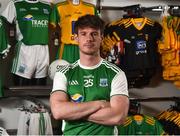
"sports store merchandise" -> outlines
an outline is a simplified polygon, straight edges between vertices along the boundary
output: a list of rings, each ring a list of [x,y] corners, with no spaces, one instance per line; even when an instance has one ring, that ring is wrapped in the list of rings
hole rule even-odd
[[[60,39],[61,43],[60,48],[57,55],[57,58],[63,59],[71,63],[75,62],[78,58],[79,60],[79,48],[76,41],[74,39],[74,26],[75,22],[79,17],[84,15],[87,14],[97,15],[97,12],[95,6],[90,3],[85,2],[81,0],[66,0],[66,1],[58,3],[54,6],[50,19],[50,22],[54,28],[58,25],[59,25],[61,30],[60,35]]]
[[[39,45],[42,47],[47,47],[47,41],[51,42],[49,48],[53,45],[48,34],[51,30],[44,26],[45,21],[37,21],[47,17],[47,21],[51,23],[56,30],[60,33],[57,37],[61,39],[57,58],[60,58],[72,61],[77,60],[79,56],[77,54],[78,46],[74,40],[73,29],[74,19],[72,22],[70,16],[72,15],[74,10],[81,12],[80,7],[86,6],[93,11],[92,14],[97,14],[96,8],[107,24],[106,26],[104,44],[104,52],[108,51],[107,60],[114,63],[118,66],[124,68],[136,68],[140,66],[144,70],[124,70],[128,74],[129,92],[129,99],[145,99],[142,103],[141,111],[134,114],[130,113],[123,125],[118,126],[119,131],[117,135],[180,135],[179,100],[176,106],[171,105],[176,100],[173,96],[180,97],[179,86],[179,55],[179,27],[179,11],[166,14],[163,9],[165,4],[172,4],[177,8],[174,4],[180,5],[180,0],[169,0],[115,0],[111,1],[107,0],[0,0],[0,9],[3,14],[0,18],[0,107],[0,135],[26,135],[30,134],[35,135],[62,135],[62,127],[61,122],[57,122],[53,119],[52,114],[45,111],[39,111],[39,108],[35,108],[38,104],[32,107],[26,99],[27,95],[37,99],[43,102],[49,108],[49,94],[51,91],[52,80],[48,79],[47,86],[40,87],[38,86],[13,86],[12,75],[10,69],[12,63],[16,65],[19,60],[19,53],[24,45],[28,48],[23,56],[28,58],[25,63],[34,58],[34,46]],[[148,39],[151,34],[149,31],[148,36],[144,34],[138,34],[134,36],[141,42],[136,42],[133,36],[128,40],[131,33],[141,32],[145,27],[140,30],[138,29],[141,24],[150,28],[149,30],[159,33],[161,31],[159,25],[155,20],[159,22],[162,27],[162,39],[158,38],[158,45],[151,45],[143,48],[145,44],[149,45]],[[135,12],[127,13],[127,5],[134,7],[132,4],[141,4],[140,7],[150,9],[154,5],[162,8],[155,11],[146,12],[143,8],[143,14],[136,14]],[[5,25],[7,21],[15,22],[11,25],[6,24],[9,30],[10,46],[6,34]],[[72,96],[72,100],[77,101],[83,101],[82,95],[76,94]],[[137,53],[140,57],[134,61],[135,57],[125,58],[125,56],[131,56],[132,52]],[[39,12],[37,5],[43,5],[43,9],[47,6],[48,11]],[[17,45],[11,33],[12,28],[16,31]],[[126,54],[131,42],[138,48],[130,48],[130,52]],[[53,71],[49,66],[50,77],[54,77],[52,73],[56,71],[53,64]],[[160,100],[146,101],[147,98],[158,98]],[[106,79],[101,79],[101,85],[106,84]],[[22,65],[19,71],[23,71],[26,66]],[[44,1],[53,2],[52,7]],[[89,4],[94,4],[99,1],[101,6]],[[149,69],[144,68],[144,63],[147,67],[154,66]],[[62,18],[66,13],[67,20]],[[79,122],[73,121],[77,125],[81,125]],[[71,38],[65,43],[66,37]],[[72,81],[72,86],[78,82]],[[61,32],[56,28],[60,26]],[[37,53],[39,57],[42,50]],[[59,12],[68,7],[64,12]],[[161,64],[159,64],[158,59],[161,59]],[[37,62],[33,61],[32,67]],[[16,23],[16,29],[12,25]],[[153,62],[152,65],[145,62]],[[162,66],[162,70],[156,68]],[[20,14],[26,12],[25,16]],[[24,5],[26,5],[22,8],[17,8]],[[44,53],[47,57],[50,54]],[[154,75],[156,70],[159,72]],[[168,99],[163,101],[166,96]],[[76,5],[69,4],[73,2]],[[152,51],[149,55],[149,49]],[[42,14],[41,18],[38,13]],[[76,14],[77,18],[80,14]],[[40,30],[38,26],[42,26]],[[28,52],[32,49],[32,53]],[[53,54],[57,54],[54,50]],[[44,71],[48,72],[48,68]],[[134,27],[134,24],[139,27]],[[52,122],[50,122],[49,115]],[[36,25],[32,26],[31,23]],[[32,10],[32,13],[28,12]],[[141,23],[145,21],[147,23]],[[50,126],[52,123],[52,129]],[[92,129],[88,129],[93,132]],[[43,55],[43,60],[45,60]]]
[[[105,36],[103,44],[103,52],[105,49],[105,51],[109,50],[111,52],[108,55],[107,59],[113,63],[114,63],[120,67],[126,74],[128,80],[128,84],[130,88],[135,87],[142,87],[149,84],[150,80],[155,73],[157,67],[159,63],[158,62],[157,41],[161,38],[161,34],[162,28],[160,24],[147,17],[139,16],[127,16],[127,15],[120,19],[111,22],[111,23],[107,24],[105,31]]]
[[[16,46],[16,54],[13,61],[13,64],[11,72],[14,74],[27,79],[36,78],[42,78],[47,77],[47,71],[49,63],[49,59],[48,40],[48,28],[49,16],[51,9],[50,5],[44,2],[40,2],[39,0],[17,0],[13,1],[10,1],[5,9],[2,13],[2,15],[6,18],[9,23],[11,23],[15,22],[16,26],[17,43]]]
[[[171,14],[166,11],[161,15],[162,24],[161,22],[164,31],[162,33],[164,38],[160,41],[159,40],[158,48],[161,55],[162,60],[161,64],[163,67],[163,78],[166,80],[172,81],[179,89],[180,87],[180,19],[178,16],[178,14],[172,13]],[[168,10],[171,11],[171,8]]]
[[[6,30],[5,20],[1,15],[0,18],[0,54],[2,58],[5,58],[6,57],[8,52],[9,52],[10,44],[9,46],[8,38]]]
[[[123,125],[117,126],[118,130],[118,134],[121,135],[161,135],[165,134],[165,131],[163,130],[163,126],[160,124],[158,120],[153,117],[150,116],[137,114],[138,115],[132,115],[127,117]]]
[[[5,19],[1,16],[0,17],[0,58],[1,56],[0,60],[1,61],[2,61],[1,59],[4,59],[7,55],[9,51],[9,49],[11,46],[9,44],[6,31]],[[0,97],[4,96],[3,95],[3,91],[2,84],[3,83],[2,78],[3,78],[1,72],[0,73]],[[1,62],[0,63],[1,65]],[[2,70],[2,67],[1,68]]]

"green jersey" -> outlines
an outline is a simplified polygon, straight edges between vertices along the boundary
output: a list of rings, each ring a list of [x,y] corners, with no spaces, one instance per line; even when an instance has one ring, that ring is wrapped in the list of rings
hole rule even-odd
[[[64,67],[59,70],[55,75],[53,87],[53,91],[61,90],[65,92],[70,97],[71,101],[79,103],[98,100],[103,100],[110,101],[110,98],[115,95],[124,95],[128,96],[127,85],[127,81],[124,72],[122,71],[116,66],[102,59],[97,65],[92,67],[88,67],[81,65],[79,60],[72,64]],[[64,132],[65,135],[112,135],[114,131],[114,126],[108,126],[94,123],[83,120],[77,120],[73,121],[66,121]]]
[[[118,127],[118,131],[119,135],[162,135],[166,132],[163,129],[162,125],[153,117],[147,116],[145,115],[141,116],[143,115],[138,115],[138,118],[142,118],[140,119],[136,119],[137,114],[133,116],[128,116],[124,124],[119,126]],[[139,117],[140,116],[142,117]]]
[[[2,55],[8,52],[10,47],[9,43],[8,45],[8,40],[6,31],[5,26],[4,19],[1,15],[0,17],[0,54]]]
[[[15,19],[16,21],[16,28],[18,41],[22,41],[25,45],[47,45],[48,43],[48,26],[49,16],[51,8],[49,4],[41,2],[37,0],[33,1],[23,0],[17,0],[15,1],[10,1],[7,7],[2,14],[8,21],[8,22],[12,23]]]

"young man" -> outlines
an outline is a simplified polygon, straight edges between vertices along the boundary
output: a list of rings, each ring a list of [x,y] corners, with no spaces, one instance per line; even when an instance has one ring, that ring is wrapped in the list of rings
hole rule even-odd
[[[100,57],[100,46],[102,41],[103,35],[104,22],[97,16],[91,15],[86,15],[79,18],[75,25],[75,31],[76,35],[75,38],[79,44],[80,54],[80,59],[74,63],[70,65],[64,67],[55,74],[52,93],[51,92],[50,100],[51,108],[54,118],[60,120],[65,120],[65,127],[63,133],[65,135],[113,135],[114,131],[114,126],[122,123],[127,115],[129,104],[127,82],[124,72],[122,71],[116,66],[108,62]]]

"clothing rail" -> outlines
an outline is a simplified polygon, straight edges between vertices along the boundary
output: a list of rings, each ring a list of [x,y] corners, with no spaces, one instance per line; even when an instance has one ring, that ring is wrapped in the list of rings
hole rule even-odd
[[[96,7],[100,14],[101,9],[102,10],[120,10],[127,11],[132,9],[133,10],[138,9],[136,10],[140,10],[144,12],[149,11],[156,12],[160,12],[164,11],[165,6],[160,6],[162,5],[147,7],[142,7],[141,4],[138,4],[126,6],[123,7],[119,6],[102,6],[101,4],[101,0],[97,0]]]

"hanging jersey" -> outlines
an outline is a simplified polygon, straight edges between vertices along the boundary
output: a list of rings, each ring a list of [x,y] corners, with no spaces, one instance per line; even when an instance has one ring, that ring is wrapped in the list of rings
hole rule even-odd
[[[52,13],[50,17],[50,23],[55,27],[58,23],[61,29],[61,42],[65,44],[76,44],[77,46],[77,42],[74,41],[74,25],[78,18],[86,14],[89,14],[96,15],[97,13],[95,6],[89,3],[83,2],[81,0],[79,5],[74,5],[68,0],[67,1],[56,4],[54,8],[53,9]]]
[[[11,24],[15,19],[16,21],[16,27],[18,40],[23,42],[24,44],[29,45],[47,45],[48,43],[48,25],[50,10],[51,10],[50,5],[47,4],[39,1],[18,0],[14,1],[10,1],[7,7],[2,14]]]
[[[5,22],[3,21],[5,21],[3,17],[1,15],[0,18],[0,54],[2,55],[6,54],[9,50],[10,46],[8,43],[8,40],[6,31],[5,26]]]
[[[110,97],[114,95],[123,95],[128,96],[127,86],[126,79],[124,72],[122,71],[116,66],[104,60],[103,59],[100,63],[95,66],[91,67],[86,67],[81,65],[79,61],[77,61],[71,65],[63,67],[60,71],[56,73],[54,80],[53,92],[54,91],[61,90],[65,92],[73,102],[77,102],[78,103],[91,101],[98,100],[103,100],[110,101]],[[65,135],[87,135],[85,134],[94,135],[112,135],[113,133],[114,127],[112,126],[107,126],[94,123],[83,120],[77,120],[75,121],[66,121],[66,124],[64,132]]]
[[[112,34],[116,36],[114,37],[118,37],[124,44],[124,53],[123,58],[121,62],[121,65],[124,69],[129,70],[141,69],[148,68],[153,68],[157,66],[157,41],[161,36],[161,29],[162,29],[159,23],[157,23],[147,18],[141,18],[144,20],[140,23],[138,22],[137,24],[133,18],[128,21],[125,22],[124,25],[119,26],[121,27],[116,27],[113,32],[115,32]]]
[[[118,129],[118,134],[121,135],[161,135],[165,134],[165,133],[161,124],[153,117],[148,116],[144,115],[143,116],[141,115],[136,115],[132,116],[128,116],[126,120],[123,125],[121,125],[117,127]]]

